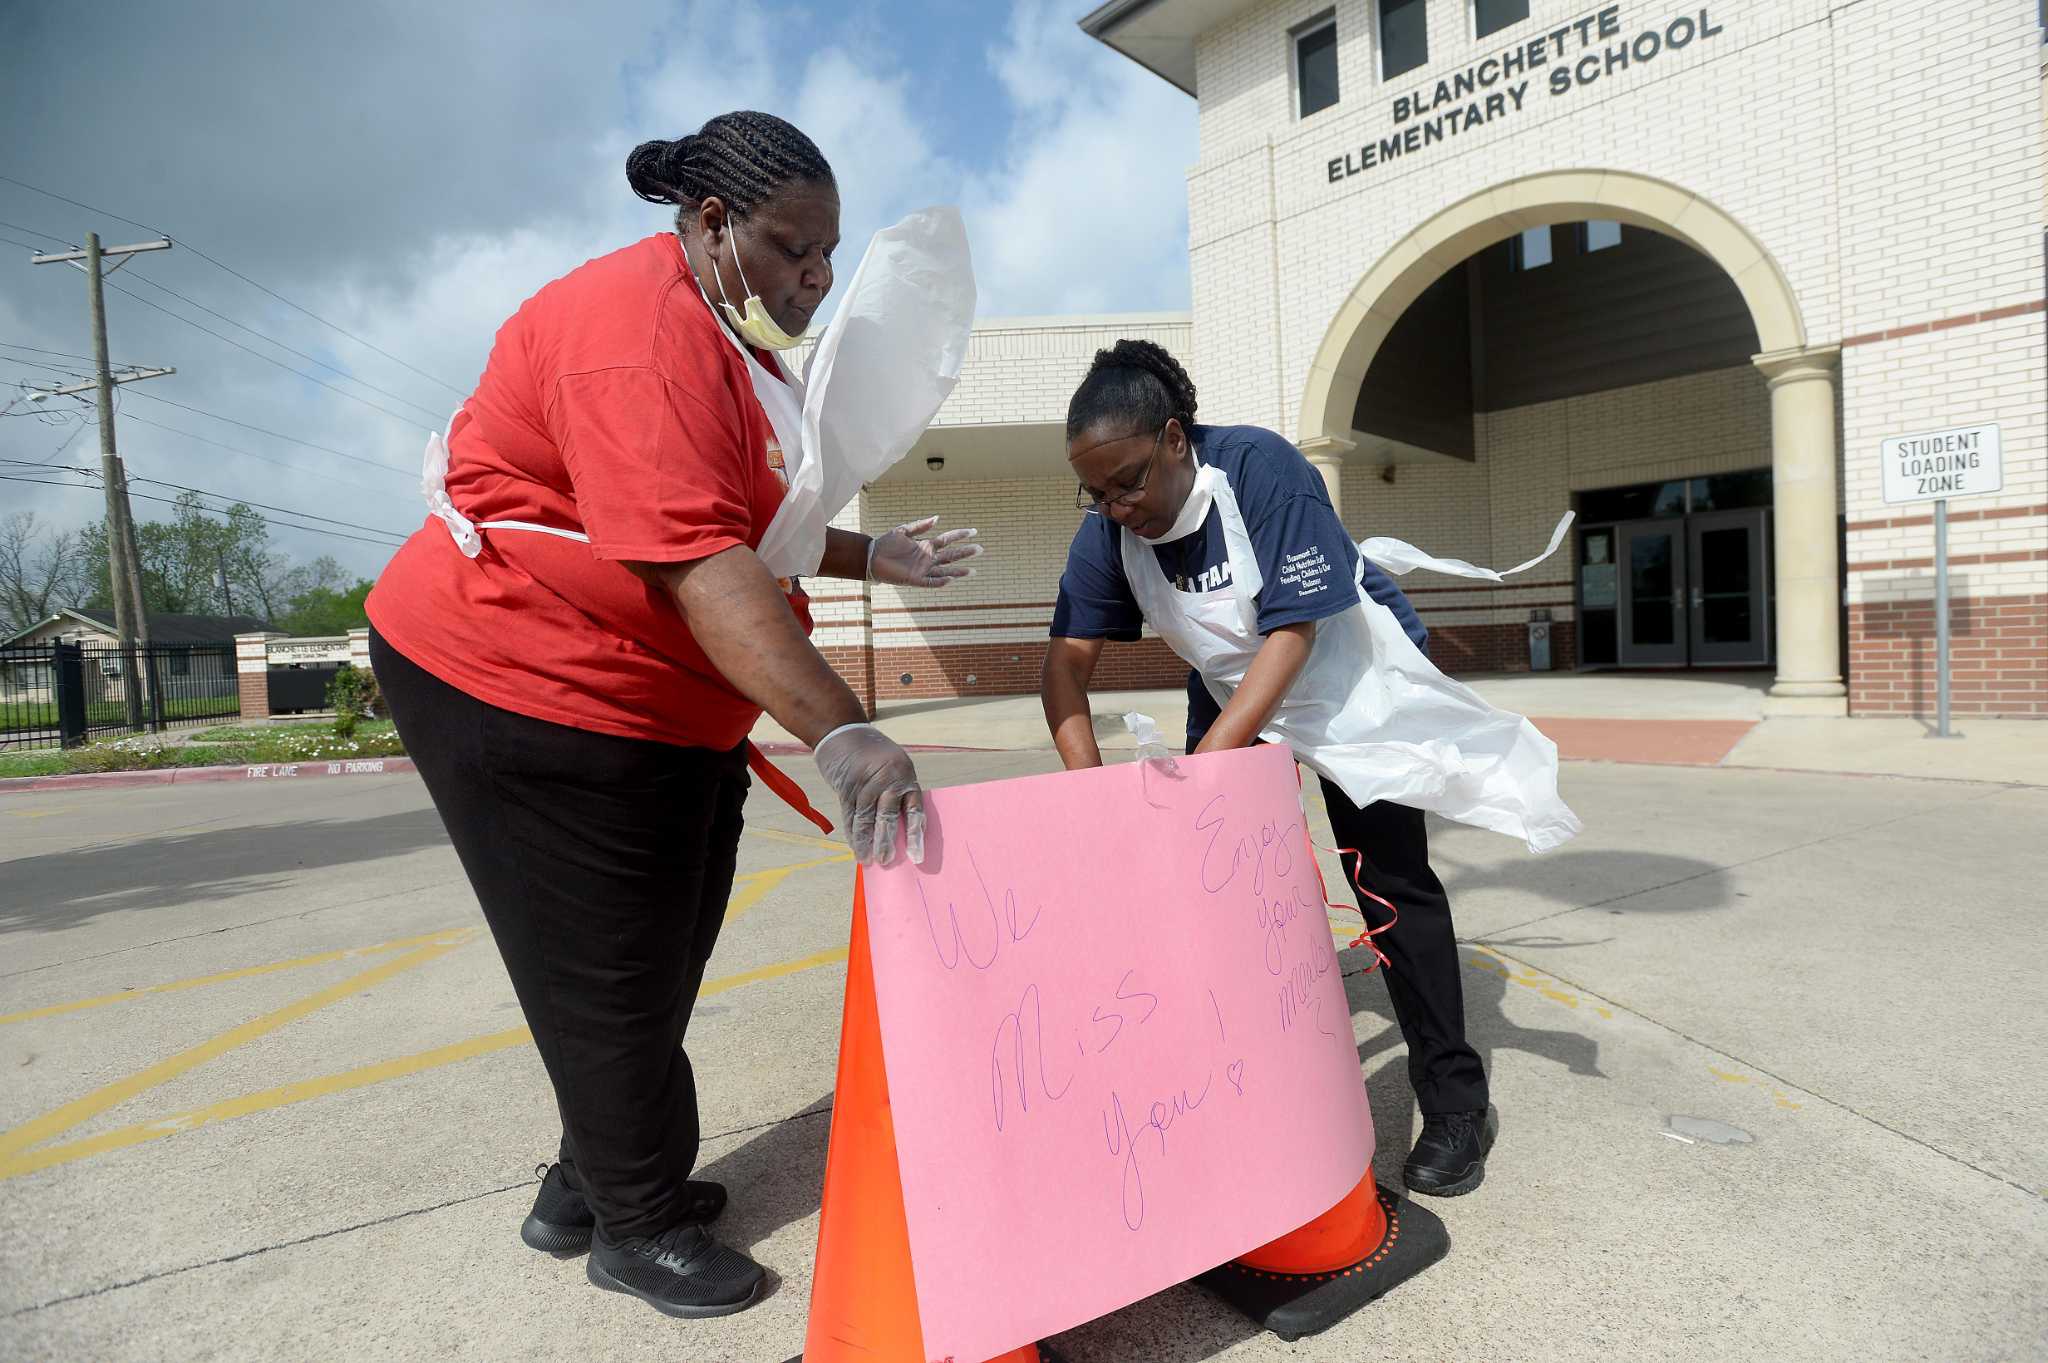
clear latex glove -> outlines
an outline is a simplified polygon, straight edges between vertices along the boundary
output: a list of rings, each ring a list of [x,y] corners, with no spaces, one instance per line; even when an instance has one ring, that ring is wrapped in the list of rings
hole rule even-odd
[[[897,527],[871,540],[868,556],[867,576],[870,580],[894,585],[933,588],[945,587],[955,580],[971,576],[975,570],[966,563],[985,552],[975,541],[979,531],[972,528],[953,529],[928,539],[921,538],[935,527],[939,518],[932,516]]]
[[[920,784],[908,753],[871,724],[855,723],[834,730],[819,741],[813,752],[820,771],[839,797],[849,840],[859,863],[884,865],[894,857],[900,827],[909,861],[923,864],[925,823]]]

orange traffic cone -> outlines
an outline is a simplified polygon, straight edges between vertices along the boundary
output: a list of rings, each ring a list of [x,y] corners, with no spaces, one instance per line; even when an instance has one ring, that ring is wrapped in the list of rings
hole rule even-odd
[[[923,1344],[880,1033],[866,915],[864,883],[857,874],[839,1061],[805,1351],[795,1363],[953,1363],[929,1358]],[[1059,1363],[1050,1347],[1027,1344],[988,1363]]]
[[[1435,1215],[1375,1184],[1371,1171],[1331,1209],[1296,1230],[1197,1280],[1262,1326],[1290,1342],[1329,1328],[1443,1257],[1449,1245],[1446,1229]]]

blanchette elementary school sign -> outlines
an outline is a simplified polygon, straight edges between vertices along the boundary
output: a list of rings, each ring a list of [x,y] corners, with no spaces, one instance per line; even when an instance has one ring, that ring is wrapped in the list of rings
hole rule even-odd
[[[1724,30],[1710,19],[1706,7],[1624,37],[1619,6],[1609,6],[1394,99],[1392,108],[1394,132],[1327,161],[1328,181],[1334,184],[1524,110],[1533,102],[1532,91],[1540,82],[1550,97],[1563,97],[1626,70],[1719,36]]]

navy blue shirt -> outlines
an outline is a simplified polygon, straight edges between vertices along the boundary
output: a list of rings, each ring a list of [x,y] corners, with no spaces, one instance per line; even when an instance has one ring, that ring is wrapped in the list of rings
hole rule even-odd
[[[1236,497],[1264,583],[1257,599],[1259,634],[1341,613],[1356,602],[1357,548],[1331,506],[1323,479],[1291,443],[1272,431],[1250,426],[1218,427],[1196,425],[1191,433],[1200,463],[1220,469]],[[1143,620],[1123,568],[1120,528],[1106,515],[1086,515],[1074,538],[1060,586],[1050,632],[1053,637],[1137,640]],[[1219,513],[1212,507],[1201,529],[1171,543],[1153,544],[1161,569],[1177,589],[1198,594],[1228,585],[1231,574]],[[1371,598],[1390,608],[1419,649],[1427,649],[1427,633],[1409,602],[1390,578],[1368,561],[1363,566],[1363,583]]]

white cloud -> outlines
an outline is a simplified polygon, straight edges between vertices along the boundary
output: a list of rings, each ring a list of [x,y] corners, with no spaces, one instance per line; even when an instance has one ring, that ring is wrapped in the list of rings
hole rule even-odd
[[[1186,170],[1197,157],[1194,106],[1188,97],[1080,33],[1067,6],[1036,0],[1017,7],[1002,43],[989,54],[990,64],[1019,111],[1003,161],[967,179],[963,205],[975,248],[985,316],[1185,307],[1188,299]]]
[[[1186,168],[1196,155],[1193,101],[1078,32],[1072,0],[1019,5],[981,70],[923,70],[887,14],[804,24],[748,5],[610,0],[604,19],[565,19],[550,9],[540,32],[501,36],[458,68],[433,55],[321,102],[286,99],[295,82],[316,85],[320,64],[362,66],[349,27],[233,57],[234,69],[264,73],[262,100],[239,92],[231,69],[157,93],[177,105],[129,179],[93,184],[55,162],[23,177],[167,226],[380,347],[467,392],[505,318],[550,278],[668,224],[669,210],[636,201],[624,185],[623,159],[639,139],[680,134],[735,106],[779,110],[808,131],[836,167],[844,205],[840,278],[849,278],[870,233],[916,207],[953,201],[968,217],[985,316],[1186,306]],[[177,365],[180,373],[123,392],[121,444],[132,471],[401,532],[418,524],[419,429],[336,396],[117,295],[109,297],[116,360]],[[367,399],[438,426],[458,399],[179,251],[139,262],[121,283],[153,301],[190,312],[132,279],[146,276],[421,404],[421,412],[365,390]],[[76,275],[9,265],[0,290],[0,339],[83,352],[84,291]],[[105,76],[90,65],[49,69],[35,107],[95,107],[112,81],[141,82],[158,69],[150,44],[136,41]],[[0,214],[46,231],[131,230],[11,191]],[[32,505],[68,525],[97,513],[91,495],[0,483],[0,505]],[[146,392],[387,464],[389,474],[147,400]],[[65,434],[32,419],[0,419],[0,456],[42,460]],[[280,530],[278,542],[300,559],[329,552],[366,574],[385,558],[373,547]],[[966,165],[960,148],[987,145],[942,121],[967,116],[1008,121],[994,152]],[[161,422],[260,453],[292,469],[193,443],[127,416]],[[89,431],[62,462],[93,463]],[[194,319],[262,350],[261,343],[210,317]],[[353,386],[292,356],[280,359],[347,389]],[[975,97],[933,102],[934,80]]]

